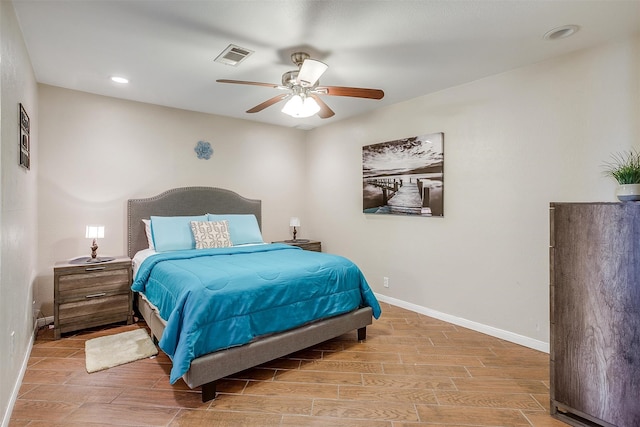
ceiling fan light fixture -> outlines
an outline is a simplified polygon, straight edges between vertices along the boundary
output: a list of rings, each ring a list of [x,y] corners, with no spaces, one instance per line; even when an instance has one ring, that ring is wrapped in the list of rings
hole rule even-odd
[[[289,99],[282,109],[281,111],[286,114],[292,117],[297,118],[305,118],[310,117],[316,114],[320,111],[320,107],[314,99],[310,97],[304,97],[304,98],[300,95],[296,94]]]
[[[286,102],[281,111],[282,112],[293,117],[297,117],[297,113],[302,107],[303,103],[302,98],[298,95],[294,95]]]

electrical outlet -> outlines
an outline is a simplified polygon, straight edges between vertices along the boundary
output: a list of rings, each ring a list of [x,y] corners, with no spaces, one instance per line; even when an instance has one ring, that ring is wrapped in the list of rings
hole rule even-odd
[[[389,278],[387,277],[383,277],[383,285],[385,288],[389,288]]]

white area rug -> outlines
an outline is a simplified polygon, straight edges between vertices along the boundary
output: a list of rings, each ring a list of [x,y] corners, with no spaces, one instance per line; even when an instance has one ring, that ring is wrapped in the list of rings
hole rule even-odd
[[[96,372],[116,366],[124,364],[156,355],[159,352],[144,328],[117,334],[92,339],[85,341],[85,347],[86,369],[88,373]]]

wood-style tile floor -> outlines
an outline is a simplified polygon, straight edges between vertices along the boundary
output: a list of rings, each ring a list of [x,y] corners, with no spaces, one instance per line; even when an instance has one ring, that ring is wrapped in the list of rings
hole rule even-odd
[[[155,358],[139,361],[91,374],[85,371],[84,343],[87,339],[145,326],[144,323],[83,332],[55,341],[51,330],[41,330],[33,348],[26,373],[10,421],[10,427],[161,426],[208,426],[250,427],[261,426],[312,427],[526,426],[566,426],[549,415],[549,363],[547,354],[523,347],[387,304],[383,304],[383,315],[369,327],[366,342],[358,343],[354,332],[222,380],[215,400],[202,404],[199,392],[190,390],[181,381],[172,387],[168,380],[170,361],[162,352]]]

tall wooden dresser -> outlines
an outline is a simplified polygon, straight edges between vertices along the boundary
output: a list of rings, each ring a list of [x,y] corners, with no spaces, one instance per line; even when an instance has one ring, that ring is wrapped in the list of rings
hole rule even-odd
[[[550,343],[551,415],[573,426],[614,426],[623,427],[640,426],[640,203],[552,203],[550,207],[550,296],[551,332]]]

